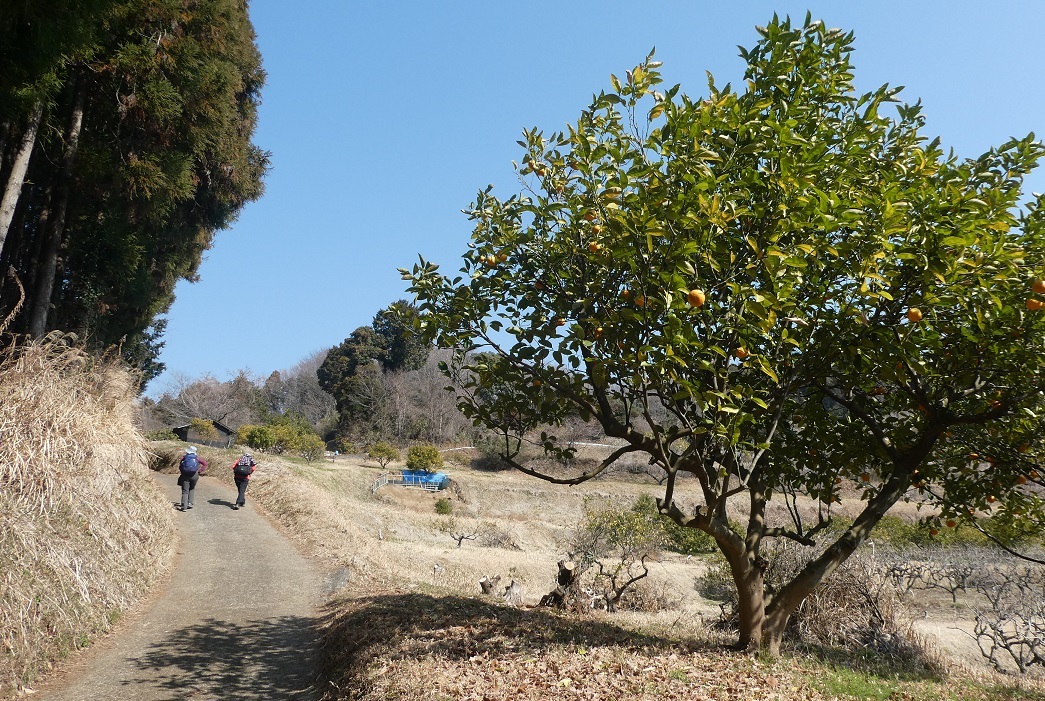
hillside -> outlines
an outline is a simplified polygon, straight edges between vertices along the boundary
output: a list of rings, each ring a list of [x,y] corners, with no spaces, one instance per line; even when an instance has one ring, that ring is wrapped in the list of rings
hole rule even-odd
[[[652,565],[649,580],[641,584],[643,605],[611,615],[597,610],[569,615],[535,605],[552,588],[564,534],[575,524],[587,497],[620,498],[625,504],[652,487],[638,475],[620,475],[575,488],[549,485],[513,472],[473,471],[466,462],[446,467],[458,488],[435,495],[391,486],[370,490],[382,469],[353,456],[311,463],[272,456],[260,456],[265,468],[251,486],[253,496],[329,571],[336,591],[324,615],[321,653],[331,699],[500,698],[757,698],[800,699],[861,698],[1045,699],[1040,682],[993,676],[975,654],[949,659],[938,642],[923,640],[912,658],[824,649],[816,654],[792,650],[783,662],[771,663],[728,651],[732,637],[712,628],[720,605],[698,593],[698,580],[716,560],[666,553]],[[461,546],[440,530],[435,502],[449,497],[454,517],[463,523],[485,521],[487,533]],[[523,587],[523,605],[510,608],[498,597],[480,596],[479,579],[501,576],[500,589],[513,580]],[[939,629],[951,630],[961,609],[948,607],[930,595]],[[838,608],[829,616],[839,618],[847,613]],[[852,695],[852,689],[865,687],[870,691]]]
[[[0,698],[28,691],[71,651],[89,646],[139,600],[165,571],[172,557],[170,511],[148,476],[148,449],[133,422],[134,381],[114,363],[93,359],[59,340],[43,345],[31,345],[8,351],[0,360],[0,483],[0,607],[0,631],[3,649],[0,658]]]

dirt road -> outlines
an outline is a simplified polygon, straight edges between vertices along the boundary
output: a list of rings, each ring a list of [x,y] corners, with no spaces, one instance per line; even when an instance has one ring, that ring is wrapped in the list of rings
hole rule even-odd
[[[52,701],[163,701],[314,700],[311,686],[314,676],[313,641],[323,583],[321,575],[251,505],[249,491],[247,508],[233,511],[234,489],[204,477],[196,490],[196,508],[174,514],[179,541],[171,579],[149,608],[113,637],[82,656],[61,680],[36,697]],[[181,499],[174,475],[155,475],[172,506]]]

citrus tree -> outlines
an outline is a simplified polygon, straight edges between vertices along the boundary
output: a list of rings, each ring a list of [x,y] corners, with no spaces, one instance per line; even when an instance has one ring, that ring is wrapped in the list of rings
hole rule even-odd
[[[503,459],[525,474],[568,485],[591,479],[631,452],[641,454],[666,475],[657,510],[676,524],[710,533],[728,562],[739,594],[740,645],[776,653],[790,613],[854,551],[893,504],[916,498],[934,527],[972,522],[989,512],[1041,521],[1041,431],[1045,272],[1041,198],[1023,202],[1022,180],[1044,153],[1034,136],[1010,141],[972,160],[960,160],[924,136],[920,106],[898,102],[898,87],[855,93],[851,61],[853,36],[808,19],[800,26],[774,17],[754,47],[740,52],[747,65],[742,90],[709,82],[705,98],[689,98],[676,86],[664,89],[653,55],[596,98],[565,133],[525,132],[520,191],[503,200],[487,187],[468,210],[475,229],[459,276],[448,277],[426,260],[403,272],[419,302],[422,329],[441,346],[458,350],[446,367],[466,415],[503,435]],[[595,422],[619,445],[600,465],[580,474],[542,474],[520,449],[530,440],[557,458],[573,454],[555,430],[568,416]],[[764,584],[763,543],[785,537],[808,546],[808,561],[793,579],[770,591]],[[843,494],[858,496],[855,520],[841,534],[826,528]],[[729,513],[743,513],[739,527],[731,527]]]
[[[368,458],[377,462],[382,469],[392,462],[400,459],[400,454],[398,449],[386,442],[377,442],[367,447],[366,453]]]
[[[425,444],[410,447],[407,456],[405,463],[407,468],[411,470],[420,470],[428,472],[434,472],[443,467],[444,463],[443,455],[433,446]]]

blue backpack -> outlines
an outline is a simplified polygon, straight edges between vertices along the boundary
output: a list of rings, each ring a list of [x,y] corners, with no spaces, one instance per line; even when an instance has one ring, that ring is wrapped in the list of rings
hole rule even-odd
[[[199,468],[199,463],[197,455],[194,453],[188,453],[182,458],[180,468],[182,472],[191,473],[196,473]]]

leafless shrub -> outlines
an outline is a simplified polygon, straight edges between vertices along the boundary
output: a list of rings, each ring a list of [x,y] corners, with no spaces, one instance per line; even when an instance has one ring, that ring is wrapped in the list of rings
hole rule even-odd
[[[460,519],[452,515],[446,515],[438,518],[431,523],[434,531],[447,535],[456,542],[458,548],[462,547],[463,541],[474,541],[486,532],[489,524],[475,519]]]
[[[643,580],[636,583],[623,594],[617,605],[617,609],[623,611],[633,611],[650,613],[677,609],[679,605],[679,596],[664,582],[653,582],[649,580]]]
[[[982,568],[972,580],[972,586],[988,602],[989,607],[977,608],[974,632],[981,654],[999,671],[1005,671],[1013,665],[1022,675],[1034,668],[1045,669],[1045,567],[1011,560],[992,563]]]
[[[513,529],[504,527],[493,523],[488,523],[486,528],[482,530],[479,536],[479,543],[482,547],[497,548],[516,551],[521,551],[522,548]]]
[[[115,363],[91,358],[66,338],[53,335],[46,343],[9,348],[0,358],[0,469],[0,631],[0,696],[32,683],[54,660],[106,630],[122,611],[143,594],[156,575],[169,561],[172,524],[148,478],[146,445],[135,427],[136,381]]]

